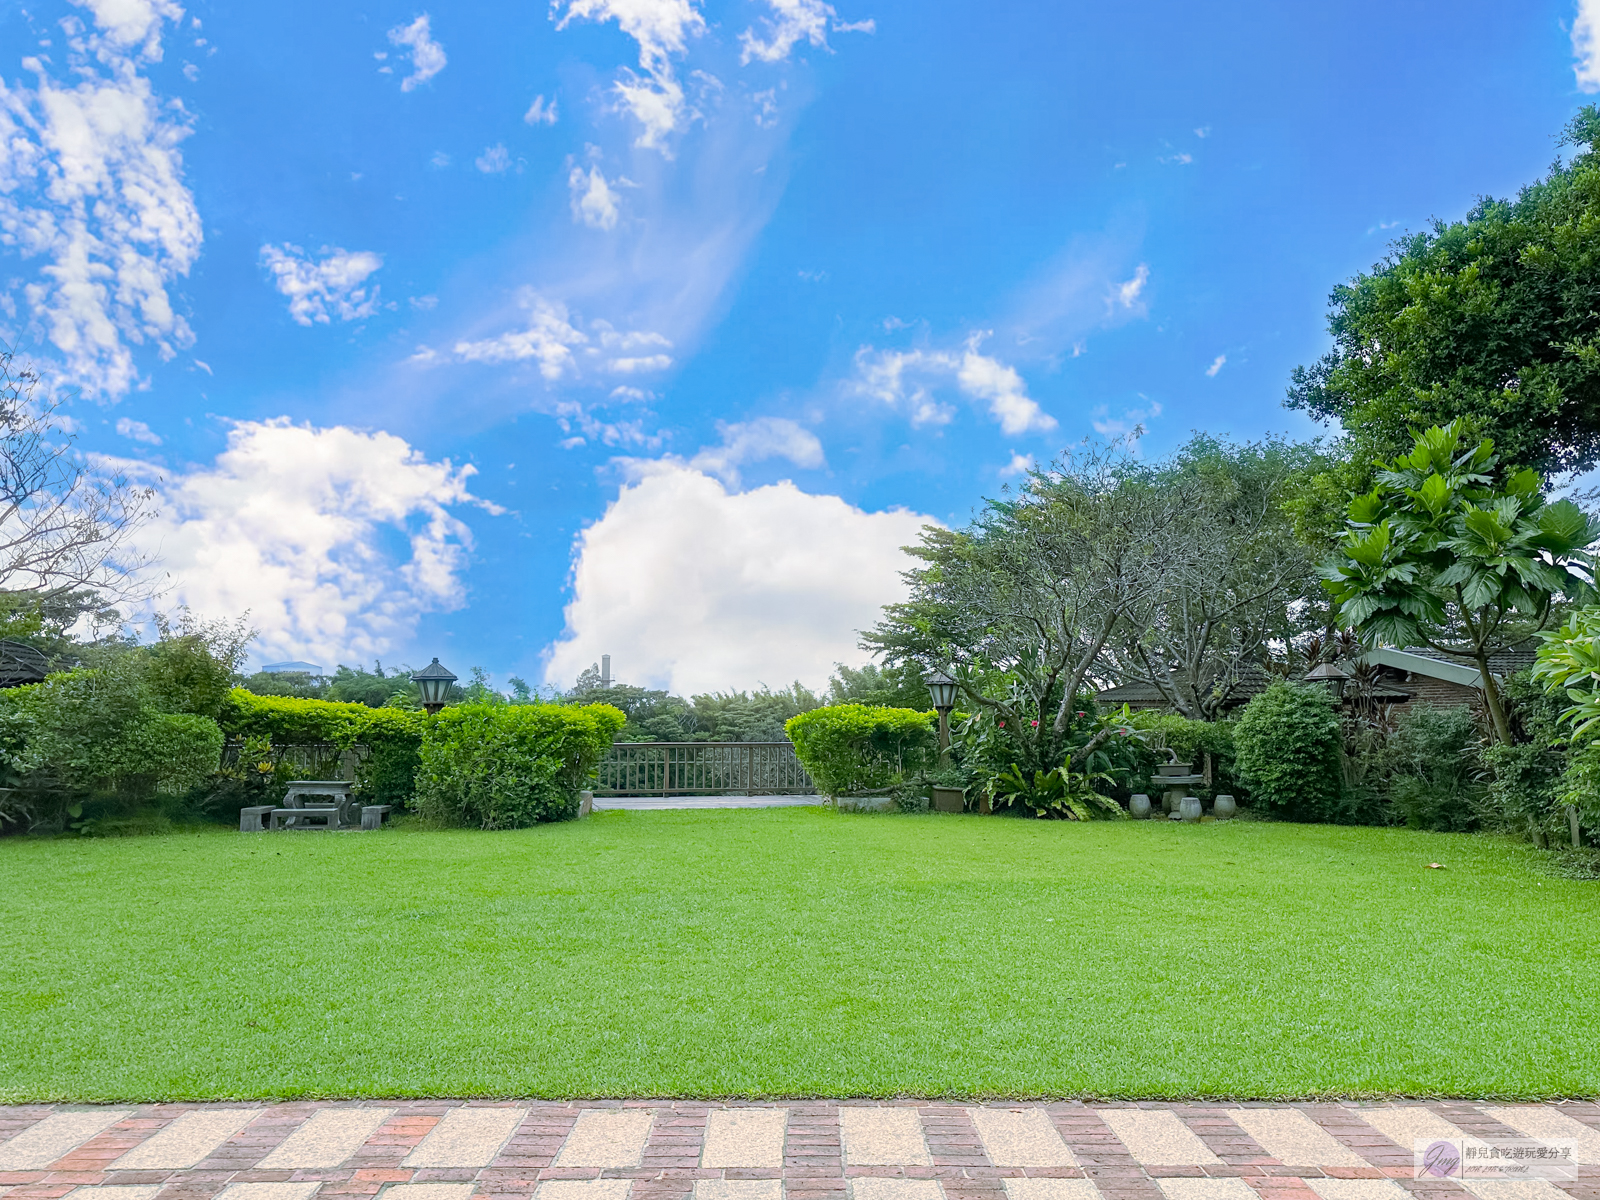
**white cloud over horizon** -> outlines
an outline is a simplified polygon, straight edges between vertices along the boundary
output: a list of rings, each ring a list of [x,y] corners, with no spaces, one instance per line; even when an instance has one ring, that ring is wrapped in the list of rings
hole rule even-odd
[[[260,636],[252,650],[265,658],[301,658],[324,662],[353,661],[386,653],[411,635],[423,613],[454,610],[464,602],[463,571],[472,542],[470,532],[450,508],[478,502],[467,489],[474,467],[429,460],[398,436],[343,427],[318,428],[281,419],[234,422],[225,448],[212,464],[175,474],[157,485],[159,517],[138,534],[138,548],[159,560],[171,582],[166,598],[211,618],[233,618],[247,611]],[[393,548],[397,539],[408,548],[402,555]]]
[[[610,653],[619,678],[683,694],[762,685],[781,687],[795,680],[820,689],[837,662],[860,661],[856,632],[878,622],[882,605],[905,599],[900,573],[912,564],[899,547],[916,542],[920,528],[937,521],[902,508],[871,514],[836,496],[807,494],[788,481],[732,493],[720,481],[687,463],[669,460],[650,464],[621,490],[604,515],[577,537],[565,632],[547,651],[545,681],[564,687],[603,653]]]
[[[970,399],[987,401],[990,414],[1006,435],[1054,430],[1059,423],[1028,396],[1025,382],[1015,368],[980,352],[981,344],[991,335],[989,330],[970,333],[961,351],[919,349],[911,351],[880,350],[863,345],[854,357],[855,373],[846,386],[851,393],[870,396],[908,413],[913,426],[949,423],[955,412],[934,398],[931,388],[939,382],[951,382]]]
[[[1600,92],[1600,0],[1578,0],[1576,17],[1571,30],[1571,40],[1575,59],[1574,69],[1578,90],[1587,93]]]
[[[150,344],[165,361],[195,341],[189,322],[174,307],[168,288],[190,272],[204,242],[201,220],[185,178],[179,145],[191,132],[191,118],[179,101],[156,95],[143,69],[161,59],[164,22],[182,17],[182,9],[167,0],[80,0],[94,16],[92,31],[75,16],[62,21],[66,63],[77,83],[65,87],[51,75],[49,58],[22,57],[21,66],[36,77],[34,86],[0,84],[0,244],[42,264],[31,280],[13,279],[0,286],[0,311],[21,327],[0,327],[0,338],[15,342],[24,333],[50,343],[57,357],[51,369],[93,397],[115,401],[140,382],[132,347]]]
[[[261,246],[260,261],[271,275],[276,289],[289,300],[288,311],[296,323],[309,327],[314,323],[329,324],[334,317],[342,321],[365,319],[376,313],[379,300],[379,287],[365,287],[366,280],[384,265],[382,256],[370,251],[350,252],[338,247],[322,247],[320,260],[315,261],[299,246],[284,242],[281,247],[269,244]]]
[[[401,81],[401,91],[408,92],[439,74],[447,64],[447,57],[442,47],[433,40],[429,15],[425,13],[415,18],[410,24],[397,26],[387,31],[389,43],[410,51],[412,73]]]

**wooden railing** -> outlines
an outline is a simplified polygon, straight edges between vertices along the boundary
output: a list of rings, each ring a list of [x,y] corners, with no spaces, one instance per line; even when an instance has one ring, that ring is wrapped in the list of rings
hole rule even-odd
[[[598,769],[597,795],[740,794],[744,795],[817,794],[816,786],[795,755],[793,744],[785,742],[663,742],[614,744]]]

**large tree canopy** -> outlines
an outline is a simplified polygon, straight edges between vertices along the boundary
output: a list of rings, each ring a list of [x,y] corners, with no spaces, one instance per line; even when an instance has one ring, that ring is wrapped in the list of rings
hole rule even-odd
[[[1492,438],[1504,462],[1549,473],[1590,469],[1600,461],[1600,152],[1600,111],[1588,105],[1569,124],[1561,141],[1581,151],[1510,201],[1484,198],[1460,221],[1400,239],[1383,263],[1334,290],[1329,300],[1333,351],[1313,366],[1296,368],[1286,403],[1319,418],[1343,423],[1360,463],[1409,451],[1413,431],[1467,417],[1476,433]]]

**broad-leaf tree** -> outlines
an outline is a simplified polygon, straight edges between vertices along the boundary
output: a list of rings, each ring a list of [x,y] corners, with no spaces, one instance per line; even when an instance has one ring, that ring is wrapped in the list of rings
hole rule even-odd
[[[1531,469],[1497,472],[1500,460],[1490,439],[1470,442],[1464,420],[1417,434],[1411,452],[1378,469],[1375,489],[1352,499],[1340,554],[1325,570],[1325,585],[1337,604],[1339,624],[1374,640],[1399,647],[1426,646],[1477,665],[1487,708],[1500,741],[1510,741],[1511,735],[1495,677],[1488,667],[1490,656],[1521,643],[1551,623],[1556,601],[1591,596],[1593,575],[1590,549],[1600,537],[1600,525],[1569,500],[1545,501],[1543,479]]]
[[[1464,219],[1397,240],[1386,260],[1331,293],[1329,319],[1334,349],[1313,367],[1295,369],[1287,403],[1320,419],[1340,421],[1354,442],[1352,462],[1361,464],[1407,451],[1412,430],[1468,417],[1477,433],[1491,437],[1507,461],[1549,473],[1588,469],[1600,462],[1600,155],[1600,111],[1589,105],[1569,124],[1561,140],[1581,151],[1511,200],[1482,199]]]

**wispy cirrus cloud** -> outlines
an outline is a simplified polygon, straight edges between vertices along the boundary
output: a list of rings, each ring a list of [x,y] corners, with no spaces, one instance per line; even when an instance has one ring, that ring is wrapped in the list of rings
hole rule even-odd
[[[590,322],[586,333],[565,305],[527,288],[519,301],[528,314],[527,326],[484,339],[456,341],[453,352],[458,361],[487,364],[534,363],[543,379],[551,383],[585,374],[635,375],[661,371],[673,366],[670,340],[657,332],[640,330],[620,331],[604,320]],[[426,364],[437,361],[437,354],[429,350],[420,361]]]
[[[815,48],[828,49],[827,34],[831,28],[834,32],[875,32],[875,22],[870,19],[851,23],[841,22],[833,6],[820,0],[766,0],[772,12],[761,20],[764,36],[751,27],[740,34],[741,62],[747,64],[754,59],[768,64],[787,60],[795,46],[803,42]]]

